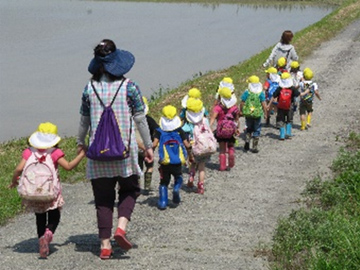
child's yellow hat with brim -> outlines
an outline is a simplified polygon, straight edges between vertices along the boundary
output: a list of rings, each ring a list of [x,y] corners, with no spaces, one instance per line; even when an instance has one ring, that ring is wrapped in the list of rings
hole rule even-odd
[[[37,131],[32,134],[29,138],[29,144],[33,147],[39,149],[47,149],[53,147],[59,143],[61,139],[61,138],[57,133],[58,131],[57,126],[49,122],[44,122],[46,123],[41,123],[38,127]]]
[[[166,105],[168,106],[163,107],[162,112],[163,115],[160,119],[160,120],[159,124],[161,129],[165,131],[172,131],[180,127],[181,125],[181,120],[179,116],[177,116],[177,108],[171,105]]]

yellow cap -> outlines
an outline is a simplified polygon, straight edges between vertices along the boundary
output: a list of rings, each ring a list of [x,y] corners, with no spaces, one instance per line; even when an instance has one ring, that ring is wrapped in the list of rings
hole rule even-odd
[[[163,116],[171,120],[172,119],[177,115],[177,111],[176,107],[175,107],[171,105],[166,105],[168,106],[163,107],[162,112]]]
[[[188,92],[188,96],[192,98],[201,98],[201,93],[199,89],[195,88],[191,88]]]
[[[291,68],[295,69],[299,67],[300,66],[298,61],[292,61],[290,65]]]
[[[282,72],[281,79],[287,79],[291,78],[291,77],[290,73],[286,72],[284,72],[283,74]]]
[[[218,90],[219,94],[222,98],[226,98],[227,99],[231,98],[232,94],[232,92],[230,88],[226,87],[223,87]]]
[[[203,107],[203,102],[199,99],[193,98],[189,98],[187,101],[187,109],[191,111],[196,113],[201,111]]]
[[[259,77],[255,75],[253,75],[249,77],[246,82],[249,83],[259,83],[260,81]]]
[[[304,69],[303,75],[306,81],[307,80],[311,80],[313,77],[313,71],[309,68],[305,68],[307,69]]]
[[[222,80],[222,82],[229,83],[233,84],[231,83],[233,83],[233,79],[229,77],[224,77]]]
[[[270,67],[266,70],[264,71],[267,73],[276,74],[278,72],[276,68],[274,67]]]
[[[286,63],[286,58],[284,57],[280,57],[277,62],[277,66],[280,67],[285,67]]]
[[[45,122],[47,123],[41,123],[38,127],[37,131],[43,133],[48,134],[52,134],[57,135],[58,130],[56,125],[49,122]]]
[[[144,96],[142,96],[143,101],[145,105],[148,105],[148,101],[146,97]]]

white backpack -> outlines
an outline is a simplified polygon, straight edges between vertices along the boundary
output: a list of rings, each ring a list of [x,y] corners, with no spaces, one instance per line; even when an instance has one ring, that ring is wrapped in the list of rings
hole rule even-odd
[[[193,135],[194,143],[192,147],[192,151],[195,157],[196,156],[207,156],[216,153],[217,149],[217,142],[215,138],[213,133],[210,128],[206,123],[204,117],[200,123],[194,124]]]
[[[41,152],[36,149],[31,147],[30,149],[32,153],[26,162],[21,176],[19,181],[18,190],[20,197],[26,200],[36,202],[50,202],[54,200],[58,197],[60,190],[60,184],[58,175],[53,161],[51,157],[51,153],[55,149],[53,148],[48,149],[43,152]]]

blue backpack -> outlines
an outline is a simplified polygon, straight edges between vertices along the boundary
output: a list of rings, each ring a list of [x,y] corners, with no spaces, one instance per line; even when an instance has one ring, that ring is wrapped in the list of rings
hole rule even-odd
[[[159,144],[159,163],[163,165],[167,165],[172,164],[174,165],[185,164],[187,156],[187,153],[184,145],[179,133],[176,130],[167,132],[162,130],[160,127],[156,129],[161,133]]]
[[[279,83],[278,82],[274,82],[270,80],[268,80],[269,84],[268,92],[267,97],[267,98],[269,101],[272,97],[274,93],[277,89],[279,87]]]

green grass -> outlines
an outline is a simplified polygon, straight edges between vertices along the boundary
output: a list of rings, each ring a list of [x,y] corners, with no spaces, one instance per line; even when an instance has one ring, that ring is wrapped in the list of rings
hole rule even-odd
[[[1,170],[0,179],[0,225],[4,224],[11,218],[22,211],[21,202],[16,189],[8,189],[8,185],[11,183],[13,172],[18,163],[21,159],[21,152],[28,147],[27,139],[20,139],[0,144],[0,172]],[[60,167],[59,170],[61,182],[74,183],[85,179],[85,161],[83,160],[76,168],[71,171],[66,171]],[[73,159],[76,155],[76,143],[75,138],[63,138],[59,146],[63,150],[66,155],[65,158],[69,161]]]
[[[154,94],[150,101],[150,113],[155,119],[159,119],[160,115],[160,108],[166,105],[171,104],[180,108],[180,101],[190,88],[195,87],[199,88],[202,93],[202,99],[206,107],[210,109],[213,102],[213,97],[220,81],[225,76],[233,77],[236,92],[239,96],[246,86],[245,80],[252,74],[257,74],[263,81],[265,74],[261,65],[266,59],[270,53],[271,47],[239,64],[220,71],[211,71],[204,75],[199,74],[195,74],[192,79],[181,84],[178,88],[167,91],[163,90]],[[301,59],[306,57],[323,42],[331,38],[350,23],[360,17],[360,1],[348,0],[340,0],[334,2],[343,4],[334,11],[319,22],[295,34],[293,45],[294,44]],[[19,198],[15,190],[11,190],[7,189],[12,177],[13,171],[16,165],[19,161],[23,150],[27,146],[25,138],[0,144],[0,166],[1,171],[0,180],[0,224],[5,224],[9,219],[22,211]],[[84,179],[84,160],[77,168],[69,172],[64,171],[60,168],[61,181],[73,183]],[[60,147],[66,154],[66,159],[71,160],[75,155],[75,138],[63,138]],[[319,0],[306,1],[308,2],[319,3],[330,3],[332,0],[325,1]],[[217,3],[219,2],[210,0],[205,3]],[[250,1],[234,1],[240,4]],[[256,3],[268,3],[266,2],[256,1]],[[290,1],[293,2],[299,2],[303,3],[303,1]]]
[[[309,182],[304,194],[309,207],[293,211],[289,217],[279,221],[274,237],[274,242],[272,250],[272,269],[337,269],[342,270],[359,269],[360,263],[360,143],[360,134],[351,133],[345,148],[340,151],[337,159],[333,162],[332,169],[335,176],[333,180],[323,182],[319,179],[315,179]]]

